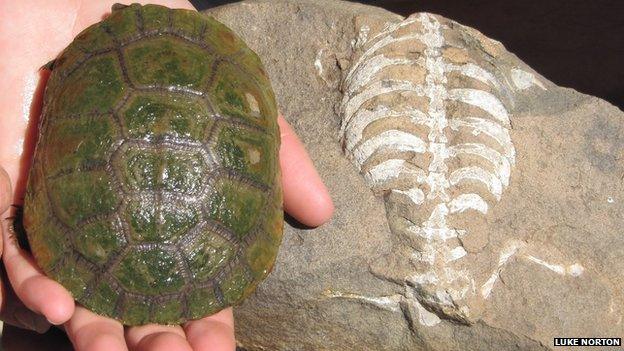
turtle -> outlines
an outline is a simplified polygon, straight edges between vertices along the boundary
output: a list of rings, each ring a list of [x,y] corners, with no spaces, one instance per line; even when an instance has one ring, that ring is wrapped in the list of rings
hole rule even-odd
[[[280,137],[275,96],[260,58],[232,30],[214,19],[191,10],[171,9],[160,5],[115,5],[108,17],[82,31],[47,67],[52,69],[45,90],[37,142],[28,178],[23,210],[23,227],[33,256],[44,273],[66,287],[78,303],[96,313],[130,325],[183,323],[216,313],[245,299],[272,270],[283,233],[283,209],[279,157]]]

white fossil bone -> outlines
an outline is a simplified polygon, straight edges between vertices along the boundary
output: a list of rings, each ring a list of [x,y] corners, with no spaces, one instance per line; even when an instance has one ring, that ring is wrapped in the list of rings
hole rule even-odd
[[[390,192],[397,195],[388,197],[388,202],[401,196],[411,204],[411,212],[431,211],[416,217],[425,219],[405,228],[406,235],[414,237],[412,260],[419,268],[405,279],[406,288],[422,309],[435,310],[457,320],[469,321],[471,312],[466,300],[473,296],[488,296],[497,278],[492,278],[478,291],[471,271],[461,266],[461,261],[469,254],[457,240],[466,235],[466,229],[449,227],[448,217],[471,210],[483,216],[500,199],[509,182],[515,159],[515,151],[510,135],[510,115],[501,96],[506,94],[496,75],[476,62],[452,62],[443,55],[446,44],[445,29],[436,16],[422,13],[412,16],[399,23],[390,25],[357,47],[362,50],[343,82],[344,97],[341,107],[341,135],[347,155],[361,172],[375,192]],[[400,187],[395,186],[399,180],[405,180]]]

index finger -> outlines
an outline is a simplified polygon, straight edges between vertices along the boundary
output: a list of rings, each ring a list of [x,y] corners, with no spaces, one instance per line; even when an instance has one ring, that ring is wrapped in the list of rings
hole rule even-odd
[[[281,146],[279,154],[282,174],[282,182],[284,194],[284,206],[286,211],[303,224],[313,227],[319,226],[330,219],[334,210],[334,206],[327,189],[317,172],[304,146],[294,131],[282,116],[278,116],[278,120],[281,136]]]

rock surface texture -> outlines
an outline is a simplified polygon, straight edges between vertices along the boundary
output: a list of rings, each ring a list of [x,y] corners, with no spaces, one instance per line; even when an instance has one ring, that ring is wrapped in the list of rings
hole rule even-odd
[[[313,231],[288,225],[274,272],[243,305],[236,309],[238,341],[249,350],[551,350],[554,336],[624,336],[624,113],[606,102],[550,83],[495,41],[470,28],[432,14],[416,14],[405,18],[374,7],[338,1],[278,1],[258,0],[217,8],[207,12],[236,31],[261,56],[272,80],[280,108],[305,143],[337,206],[332,222]]]

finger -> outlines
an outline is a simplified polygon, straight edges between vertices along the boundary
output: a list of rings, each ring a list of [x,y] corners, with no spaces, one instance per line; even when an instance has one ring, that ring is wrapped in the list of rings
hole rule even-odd
[[[234,334],[234,322],[232,308],[228,308],[211,316],[198,320],[189,322],[184,325],[184,329],[186,332],[187,339],[194,350],[233,351],[236,346]]]
[[[11,203],[12,193],[12,189],[10,179],[8,174],[3,167],[0,167],[0,214],[5,213],[8,209]],[[1,252],[1,245],[0,247],[0,254]]]
[[[4,265],[0,269],[0,306],[2,306],[0,313],[0,319],[7,323],[18,327],[35,331],[39,333],[43,333],[49,329],[50,325],[44,317],[33,312],[23,305],[16,296],[10,286],[5,286],[4,282],[8,281],[7,274]],[[0,215],[7,212],[10,205],[10,201],[12,194],[11,184],[8,173],[0,166]],[[3,230],[0,225],[0,256],[2,253],[2,234]]]
[[[127,343],[131,351],[194,351],[186,340],[185,331],[179,326],[170,326],[151,324],[143,326],[128,328],[125,335]]]
[[[9,280],[18,298],[31,310],[37,313],[44,315],[49,322],[56,325],[61,324],[70,319],[74,311],[74,302],[73,298],[70,294],[63,286],[47,277],[38,269],[32,257],[18,246],[16,239],[11,235],[9,235],[8,221],[2,221],[2,233],[4,240],[4,250],[3,259]]]
[[[46,332],[50,329],[51,325],[44,317],[33,312],[21,304],[17,304],[14,307],[8,308],[0,315],[3,322],[24,329],[30,330],[42,334]]]
[[[321,225],[330,219],[334,210],[334,205],[325,186],[319,176],[303,145],[295,133],[281,115],[278,119],[281,134],[280,163],[282,174],[282,181],[284,193],[284,206],[286,211],[302,223],[314,227]]]
[[[71,319],[65,324],[65,329],[76,351],[127,351],[126,341],[125,343],[123,326],[119,322],[93,313],[80,306],[75,309],[75,312]]]
[[[8,210],[11,203],[12,194],[12,188],[9,174],[8,174],[4,168],[0,166],[0,217],[5,213],[8,218]],[[3,235],[0,235],[0,256],[2,256],[3,248]],[[2,217],[0,220],[5,220]],[[1,225],[0,230],[2,230]]]
[[[21,301],[16,297],[14,292],[9,285],[3,283],[8,281],[5,268],[2,266],[0,269],[0,297],[1,295],[0,303],[1,307],[0,314],[0,320],[8,324],[19,327],[23,329],[27,329],[41,333],[46,332],[50,327],[50,323],[41,315],[34,313],[21,303]]]

